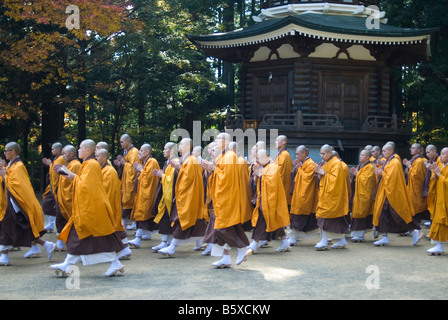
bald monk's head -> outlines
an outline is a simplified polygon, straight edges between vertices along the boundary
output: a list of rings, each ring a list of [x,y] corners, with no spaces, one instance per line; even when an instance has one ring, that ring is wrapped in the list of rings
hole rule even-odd
[[[173,158],[176,144],[173,142],[167,142],[164,147],[163,151],[163,155],[166,159],[170,159]]]
[[[188,138],[183,138],[179,143],[179,153],[181,156],[185,156],[187,155],[191,152],[193,147],[193,143],[192,139]]]
[[[87,140],[82,141],[78,150],[78,157],[83,160],[85,160],[89,157],[93,156],[95,152],[96,145],[94,141],[90,139],[85,139]]]
[[[132,141],[131,137],[127,134],[123,134],[120,139],[120,143],[123,150],[127,150],[132,145]]]
[[[296,148],[296,156],[299,161],[303,162],[307,158],[309,154],[309,150],[306,146],[302,145],[301,145]]]
[[[437,147],[435,145],[431,144],[429,144],[426,148],[426,155],[429,161],[435,161],[437,156]]]
[[[63,147],[62,143],[56,142],[52,144],[51,151],[52,155],[56,157],[60,155],[62,151]]]
[[[4,152],[6,159],[10,161],[15,159],[16,157],[20,155],[21,149],[19,144],[15,142],[9,142],[5,147]]]
[[[279,150],[286,148],[287,142],[287,137],[285,135],[281,135],[276,138],[275,143],[276,148]]]
[[[262,166],[265,166],[270,160],[270,159],[269,155],[265,149],[262,149],[257,151],[257,163]]]
[[[320,150],[320,154],[323,161],[328,161],[333,155],[333,147],[327,144],[326,144],[322,146]]]
[[[444,164],[448,163],[448,147],[446,147],[441,150],[440,159],[440,161]]]
[[[107,143],[103,141],[101,141],[97,143],[96,146],[96,150],[100,149],[104,149],[108,151],[109,147]]]
[[[62,150],[62,155],[64,159],[67,163],[74,159],[76,156],[76,148],[72,145],[66,145]]]
[[[103,148],[99,148],[101,149],[96,149],[95,153],[95,157],[98,162],[102,168],[106,163],[107,161],[109,156],[109,152],[105,149]]]

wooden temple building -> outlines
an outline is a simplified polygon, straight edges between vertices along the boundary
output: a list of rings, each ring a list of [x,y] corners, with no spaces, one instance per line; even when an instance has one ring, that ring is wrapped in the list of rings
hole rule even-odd
[[[229,114],[226,124],[227,128],[278,129],[278,133],[288,136],[288,147],[293,155],[295,146],[305,144],[316,156],[320,147],[326,143],[333,145],[345,161],[357,165],[359,152],[367,144],[382,146],[386,141],[394,140],[399,148],[407,148],[411,132],[409,122],[396,113],[402,103],[394,91],[402,89],[395,86],[391,76],[391,68],[418,63],[430,59],[430,41],[435,29],[418,29],[404,28],[388,25],[385,13],[379,10],[379,0],[364,1],[360,0],[319,1],[305,0],[261,0],[261,13],[253,18],[256,23],[251,26],[225,33],[190,37],[197,47],[208,55],[228,62],[241,64],[238,88],[238,114]]]

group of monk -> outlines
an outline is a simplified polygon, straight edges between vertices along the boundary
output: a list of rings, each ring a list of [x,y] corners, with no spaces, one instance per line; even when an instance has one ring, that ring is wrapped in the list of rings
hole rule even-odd
[[[111,162],[107,142],[82,141],[78,150],[72,145],[52,144],[53,160],[45,158],[41,161],[50,168],[47,177],[48,185],[41,205],[35,195],[25,166],[20,159],[20,146],[15,142],[7,143],[4,152],[6,161],[0,161],[0,265],[10,265],[8,252],[22,246],[31,248],[23,257],[28,258],[39,255],[42,245],[50,261],[55,250],[67,250],[65,261],[49,266],[64,277],[70,274],[70,266],[80,262],[84,265],[111,263],[104,276],[110,277],[125,271],[120,261],[131,258],[132,249],[137,248],[155,232],[161,234],[161,242],[151,250],[173,258],[178,246],[188,243],[195,243],[194,249],[221,259],[211,264],[216,268],[226,268],[232,266],[231,249],[237,249],[236,264],[238,265],[273,240],[280,240],[280,246],[274,251],[283,253],[296,244],[299,238],[320,237],[314,248],[320,251],[347,247],[346,234],[350,233],[351,242],[364,242],[366,231],[373,231],[376,239],[381,233],[381,238],[372,243],[376,246],[389,245],[388,233],[410,234],[413,245],[417,245],[422,236],[420,223],[426,219],[430,224],[429,238],[436,245],[427,251],[433,255],[443,254],[443,243],[448,241],[448,225],[445,183],[448,148],[442,149],[439,157],[436,146],[428,145],[425,149],[415,142],[410,149],[412,158],[402,160],[395,152],[395,143],[388,142],[382,146],[366,146],[359,154],[359,165],[349,168],[330,144],[320,147],[321,162],[315,163],[310,157],[308,148],[302,144],[296,148],[294,161],[287,149],[287,137],[282,135],[275,140],[277,155],[269,155],[264,141],[257,141],[247,159],[241,155],[237,144],[228,133],[222,132],[203,151],[201,147],[194,147],[191,139],[185,138],[178,143],[167,142],[163,150],[164,162],[162,168],[152,154],[152,145],[145,143],[138,149],[133,145],[131,137],[125,133],[119,140],[124,153]],[[57,243],[41,239],[44,233],[57,231]],[[128,241],[126,229],[136,229],[134,239]],[[44,213],[47,217],[48,224],[44,226]],[[252,232],[250,241],[247,232]]]

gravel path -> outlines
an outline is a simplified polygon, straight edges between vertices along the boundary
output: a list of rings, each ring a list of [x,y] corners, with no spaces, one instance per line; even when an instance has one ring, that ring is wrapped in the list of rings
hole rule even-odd
[[[423,238],[418,246],[412,246],[410,237],[400,237],[394,234],[390,234],[390,245],[386,247],[373,247],[373,234],[369,232],[364,243],[349,243],[346,249],[318,252],[313,249],[318,239],[302,240],[287,253],[274,253],[280,241],[273,241],[270,248],[260,249],[243,264],[227,269],[213,269],[210,264],[218,259],[214,257],[203,257],[200,252],[192,251],[193,244],[184,245],[178,248],[175,258],[168,258],[152,252],[151,247],[159,243],[160,235],[154,234],[152,240],[143,241],[141,249],[133,249],[132,260],[124,261],[125,271],[123,275],[110,278],[103,277],[108,265],[78,266],[78,277],[59,278],[49,267],[50,263],[63,262],[66,252],[56,252],[51,262],[47,260],[43,251],[40,258],[23,259],[26,248],[10,253],[11,266],[0,267],[0,299],[87,300],[110,299],[137,300],[280,300],[303,299],[360,299],[364,300],[379,299],[446,299],[446,284],[448,280],[448,256],[429,256],[425,251],[431,247],[430,241]],[[55,233],[45,234],[44,239],[55,241]],[[134,239],[132,230],[128,234],[130,239]],[[233,261],[236,256],[236,250],[232,250]],[[422,231],[427,234],[429,230],[423,226]]]

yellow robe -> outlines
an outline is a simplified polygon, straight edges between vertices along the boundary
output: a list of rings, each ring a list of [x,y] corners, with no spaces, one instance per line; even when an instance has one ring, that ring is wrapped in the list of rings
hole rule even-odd
[[[348,189],[346,175],[343,165],[339,159],[333,156],[328,162],[323,165],[323,169],[326,173],[321,179],[319,185],[319,198],[316,213],[316,218],[338,218],[347,215],[349,210],[349,200],[347,191]]]
[[[179,222],[183,231],[195,225],[198,219],[202,219],[203,215],[204,197],[204,191],[202,177],[202,170],[196,157],[190,154],[183,162],[180,170],[179,171],[175,186],[175,198]]]
[[[114,218],[112,222],[114,227],[115,231],[124,231],[122,220],[121,203],[121,199],[120,182],[118,174],[114,167],[110,164],[106,164],[101,170],[103,179],[103,186],[112,209]]]
[[[290,224],[290,220],[286,196],[283,184],[277,164],[270,162],[262,170],[262,175],[257,182],[257,203],[253,213],[252,222],[252,226],[255,227],[259,217],[259,209],[261,203],[261,210],[266,223],[266,232],[272,232],[281,228],[285,227]]]
[[[429,189],[427,197],[427,201],[428,211],[430,212],[431,220],[433,219],[436,191],[436,185],[437,179],[434,178],[434,174],[432,172],[431,177],[431,179],[429,183]],[[437,165],[441,170],[444,164],[440,161],[440,157],[438,157],[436,161]]]
[[[122,209],[132,209],[134,204],[135,196],[135,187],[136,183],[137,171],[133,167],[134,162],[139,162],[138,157],[138,149],[134,147],[128,151],[125,157],[126,162],[123,168],[121,180],[122,204]]]
[[[302,166],[298,168],[295,178],[295,182],[291,202],[291,214],[300,215],[309,215],[312,213],[316,213],[316,211],[318,200],[318,189],[317,180],[315,176],[315,163],[310,157],[303,162]]]
[[[411,167],[408,172],[408,176],[407,189],[413,205],[415,214],[423,212],[427,210],[427,198],[422,196],[423,185],[426,174],[426,169],[423,157],[417,157],[413,162]]]
[[[215,229],[221,229],[230,227],[244,222],[246,215],[245,211],[246,209],[247,193],[243,190],[241,190],[240,177],[240,169],[242,165],[237,164],[238,162],[235,152],[228,150],[216,159],[215,164],[212,199],[215,216]]]
[[[279,154],[275,162],[278,166],[280,174],[283,184],[287,200],[288,205],[292,204],[291,203],[291,195],[290,193],[292,181],[291,180],[291,174],[293,170],[292,160],[290,155],[288,151],[286,150],[282,150]]]
[[[166,211],[168,212],[168,215],[170,215],[173,197],[172,196],[174,175],[175,169],[169,163],[167,167],[166,167],[161,179],[160,182],[162,186],[162,197],[158,205],[158,212],[155,218],[154,217],[154,222],[158,224]]]
[[[387,198],[391,206],[406,223],[410,223],[414,214],[414,211],[411,200],[408,194],[401,161],[393,156],[385,166],[378,187],[374,207],[373,225],[378,226],[379,222],[379,218],[386,198]]]
[[[365,218],[370,215],[373,215],[374,201],[374,194],[376,189],[377,183],[377,178],[375,173],[375,169],[373,164],[369,162],[363,166],[361,168],[358,172],[355,179],[355,188],[352,209],[351,218]]]
[[[0,176],[0,221],[2,221],[6,212],[7,204],[7,194],[5,185],[3,177]]]
[[[14,198],[19,206],[23,209],[28,217],[33,234],[37,238],[44,229],[44,223],[43,212],[40,204],[35,195],[34,190],[31,184],[28,172],[24,164],[20,161],[13,160],[14,162],[7,170],[5,178],[5,182],[6,188]]]
[[[251,203],[251,193],[249,185],[250,174],[248,170],[247,171],[248,166],[246,161],[245,161],[244,157],[238,157],[238,166],[240,182],[240,188],[243,195],[242,204],[242,210],[243,214],[242,223],[251,220],[252,216],[253,209],[254,209]]]
[[[59,178],[57,194],[57,202],[61,215],[68,221],[72,214],[72,203],[73,183],[71,180],[67,179],[62,175],[60,175]],[[74,159],[67,164],[67,169],[76,174],[80,171],[81,164],[78,159]]]
[[[141,172],[138,177],[138,181],[137,192],[135,199],[133,208],[131,214],[131,220],[140,221],[145,221],[153,217],[152,208],[154,204],[156,192],[159,181],[159,177],[153,175],[153,170],[159,170],[160,168],[157,161],[153,158],[149,158],[146,162]]]
[[[53,193],[55,199],[57,199],[57,189],[59,182],[59,174],[54,171],[53,169],[55,164],[66,165],[66,161],[64,159],[62,155],[61,155],[54,159],[54,160],[50,166],[49,171],[50,182],[51,190]]]
[[[104,189],[101,168],[99,164],[95,159],[91,158],[82,163],[79,173],[73,180],[73,200],[72,204],[73,208],[71,216],[58,238],[66,242],[72,226],[74,226],[80,240],[90,236],[96,237],[110,235],[116,231],[113,224],[114,214],[111,205]]]
[[[445,242],[448,241],[448,166],[443,167],[443,163],[441,172],[436,182],[435,198],[435,202],[433,218],[430,230],[428,237],[433,240]]]

